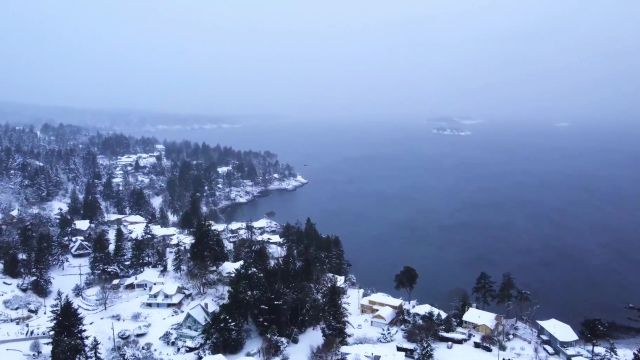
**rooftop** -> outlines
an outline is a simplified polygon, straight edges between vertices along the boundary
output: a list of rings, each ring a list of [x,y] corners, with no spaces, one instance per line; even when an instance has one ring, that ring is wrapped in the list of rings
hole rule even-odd
[[[464,315],[462,320],[476,325],[484,325],[490,328],[490,329],[494,329],[496,324],[496,314],[475,308],[471,307]]]
[[[578,336],[571,327],[571,326],[553,318],[548,320],[542,321],[538,321],[536,322],[560,342],[572,342],[578,340]]]

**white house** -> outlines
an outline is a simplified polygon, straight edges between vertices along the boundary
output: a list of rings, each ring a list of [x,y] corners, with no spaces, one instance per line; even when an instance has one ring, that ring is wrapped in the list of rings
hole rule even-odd
[[[141,273],[137,275],[131,277],[127,279],[124,283],[124,288],[130,290],[148,289],[156,285],[163,284],[164,280],[161,278],[159,278],[159,270],[150,268],[148,268]]]
[[[502,317],[496,314],[486,311],[471,307],[463,316],[462,320],[465,327],[473,329],[485,335],[490,335],[494,333],[498,330],[501,325],[502,321]]]
[[[89,220],[75,220],[73,224],[73,229],[72,229],[75,234],[84,234],[89,229],[91,225]]]
[[[240,260],[242,261],[234,262],[225,262],[222,264],[220,266],[217,270],[218,273],[223,279],[228,280],[232,278],[235,274],[238,269],[244,264],[244,261]]]
[[[171,283],[154,285],[148,295],[147,299],[143,301],[143,305],[151,307],[180,307],[183,301],[186,296],[183,288],[177,284]]]
[[[559,352],[564,353],[566,348],[575,346],[579,338],[570,325],[567,324],[553,318],[545,321],[537,321],[539,328],[539,337],[544,341],[542,342],[550,345]]]
[[[378,312],[382,308],[386,306],[391,308],[397,311],[401,311],[403,302],[401,299],[398,299],[384,293],[375,293],[370,295],[363,298],[360,303],[360,309],[361,313],[366,314],[372,314]]]

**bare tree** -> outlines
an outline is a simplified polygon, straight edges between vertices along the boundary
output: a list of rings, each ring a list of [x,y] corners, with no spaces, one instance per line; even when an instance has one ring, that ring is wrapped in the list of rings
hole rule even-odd
[[[102,283],[100,286],[96,299],[97,303],[103,306],[104,310],[106,310],[109,302],[111,299],[113,295],[113,290],[108,283]]]

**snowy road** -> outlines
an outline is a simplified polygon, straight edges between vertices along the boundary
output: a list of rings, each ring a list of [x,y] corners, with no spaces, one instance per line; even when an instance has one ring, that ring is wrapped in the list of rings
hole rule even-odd
[[[36,336],[21,338],[0,340],[0,345],[10,343],[27,341],[36,340],[40,340],[49,339],[50,337],[46,335],[41,335],[43,336]]]

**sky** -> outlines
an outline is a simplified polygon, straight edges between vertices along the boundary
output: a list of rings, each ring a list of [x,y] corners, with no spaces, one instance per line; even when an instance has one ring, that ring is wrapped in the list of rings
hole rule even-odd
[[[376,1],[252,1],[248,0],[166,1],[35,1],[9,0],[0,4],[0,101],[96,108],[141,109],[157,111],[206,114],[267,114],[300,117],[382,117],[452,115],[511,118],[566,117],[634,118],[640,115],[640,0],[600,1],[578,0],[458,1]]]

